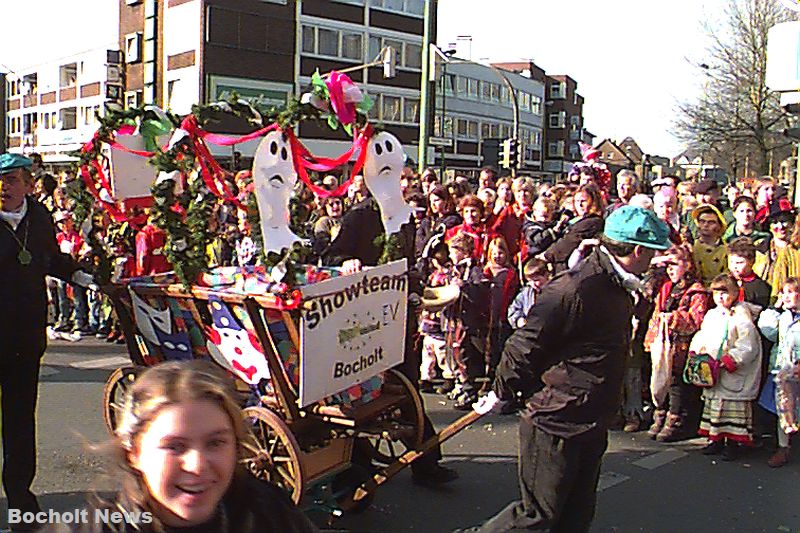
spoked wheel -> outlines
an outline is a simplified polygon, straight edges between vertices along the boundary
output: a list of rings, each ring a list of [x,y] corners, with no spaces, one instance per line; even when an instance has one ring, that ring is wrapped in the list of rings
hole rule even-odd
[[[380,415],[372,426],[370,434],[367,438],[371,448],[372,459],[378,464],[389,465],[395,462],[407,451],[419,448],[422,443],[423,421],[423,410],[422,401],[416,389],[408,378],[398,371],[390,369],[385,374],[384,392],[403,395],[403,400],[395,407]]]
[[[243,414],[255,437],[255,450],[244,461],[247,467],[257,478],[268,481],[284,489],[295,503],[299,503],[303,495],[304,489],[304,482],[300,458],[300,448],[294,436],[283,420],[270,410],[258,406],[244,408]]]
[[[108,379],[104,387],[103,407],[103,413],[104,421],[109,432],[114,433],[123,413],[126,395],[136,378],[136,369],[132,367],[122,367],[115,370]]]

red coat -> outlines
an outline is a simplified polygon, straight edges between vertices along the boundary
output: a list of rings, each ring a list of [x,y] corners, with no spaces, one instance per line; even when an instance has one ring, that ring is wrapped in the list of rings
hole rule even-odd
[[[516,203],[505,207],[498,216],[491,228],[491,233],[496,233],[504,237],[508,246],[511,257],[516,258],[520,250],[520,244],[522,240],[522,227],[525,221],[525,215],[526,211],[522,209]]]
[[[136,234],[136,275],[141,276],[152,275],[170,271],[172,267],[166,257],[164,249],[166,242],[166,235],[164,231],[151,224],[147,224]]]

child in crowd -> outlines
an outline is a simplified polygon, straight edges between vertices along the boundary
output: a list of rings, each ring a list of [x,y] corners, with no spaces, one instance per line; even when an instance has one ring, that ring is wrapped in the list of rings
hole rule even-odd
[[[693,338],[690,347],[690,354],[708,354],[720,363],[720,371],[718,379],[714,386],[703,390],[704,405],[698,434],[708,438],[708,443],[703,449],[703,454],[708,455],[722,454],[722,460],[731,461],[738,456],[741,445],[753,446],[753,415],[752,402],[758,395],[761,371],[761,341],[751,313],[758,312],[757,306],[739,300],[740,287],[736,279],[729,275],[723,274],[714,279],[710,286],[716,307],[706,313],[700,330]]]
[[[484,204],[477,196],[471,195],[467,195],[459,202],[459,212],[463,219],[463,223],[455,226],[447,230],[445,234],[445,242],[449,244],[456,236],[463,235],[470,237],[473,241],[473,246],[471,256],[475,264],[482,263],[488,241],[487,229],[483,222],[484,216]]]
[[[691,256],[687,248],[683,246],[672,246],[666,259],[668,280],[663,283],[655,298],[655,306],[645,339],[645,351],[652,352],[656,342],[662,342],[660,335],[661,321],[665,321],[669,349],[672,360],[672,371],[668,393],[656,407],[653,423],[648,432],[650,437],[661,442],[673,442],[694,436],[699,423],[700,393],[699,389],[684,382],[683,371],[692,336],[697,332],[708,309],[710,296],[697,278]]]
[[[440,394],[446,394],[452,391],[455,382],[456,366],[451,354],[446,348],[445,331],[442,326],[442,310],[423,310],[420,315],[419,330],[422,340],[422,358],[420,370],[420,392],[430,392],[434,390],[432,381],[436,376],[436,367],[438,366],[444,380],[444,384],[435,390]],[[439,246],[430,255],[432,270],[425,287],[432,288],[445,286],[449,283],[450,269],[447,246]]]
[[[522,226],[522,256],[523,261],[528,257],[536,256],[542,253],[559,238],[569,221],[569,217],[561,217],[558,221],[554,221],[557,207],[555,202],[550,197],[540,197],[534,203],[530,214],[527,214]]]
[[[793,368],[797,371],[800,361],[800,280],[790,277],[783,283],[775,307],[764,310],[759,317],[758,326],[763,335],[775,343],[770,356],[770,378],[766,383],[759,402],[764,407],[774,413],[778,412],[775,405],[775,384],[774,380],[779,371]],[[784,432],[779,424],[777,429],[778,441],[778,448],[768,461],[770,467],[781,467],[789,462],[790,452],[790,435]]]
[[[692,216],[697,228],[697,237],[693,246],[693,256],[699,275],[704,286],[708,286],[715,277],[726,272],[727,268],[727,250],[721,238],[727,226],[723,216],[715,206],[710,204],[702,204],[692,212]]]
[[[756,247],[748,237],[740,237],[731,241],[728,245],[728,269],[740,288],[737,297],[737,301],[745,301],[756,305],[760,307],[759,311],[765,309],[770,303],[771,287],[754,273],[753,268],[756,257]]]
[[[551,273],[548,267],[548,263],[540,258],[530,257],[524,265],[523,270],[524,278],[526,282],[509,307],[507,315],[508,321],[512,328],[517,329],[524,327],[527,321],[527,316],[530,309],[535,303],[536,299],[542,288],[551,278]]]
[[[455,408],[461,410],[469,410],[478,397],[476,382],[484,373],[484,358],[489,310],[488,285],[480,268],[473,259],[475,242],[472,236],[463,233],[454,236],[448,245],[452,268],[449,282],[457,284],[460,288],[461,293],[457,302],[446,309],[445,314],[448,322],[447,333],[447,346],[451,349],[458,366],[457,373],[458,384],[451,394],[456,400]]]
[[[491,380],[494,374],[494,370],[499,362],[503,347],[511,331],[506,321],[509,306],[518,288],[519,283],[517,274],[512,264],[508,248],[504,238],[498,235],[492,238],[488,246],[484,274],[489,283],[489,347],[486,351],[488,356],[486,361],[487,373]]]

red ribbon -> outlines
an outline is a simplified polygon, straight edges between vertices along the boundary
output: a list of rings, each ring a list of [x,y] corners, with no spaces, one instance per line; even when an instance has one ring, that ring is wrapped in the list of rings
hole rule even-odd
[[[368,142],[372,135],[372,127],[368,124],[354,140],[353,147],[336,159],[314,157],[296,137],[291,129],[286,132],[289,138],[294,162],[298,176],[313,193],[322,198],[344,196],[352,182],[354,177],[362,169],[366,155]],[[346,163],[357,149],[359,154],[355,162],[349,179],[333,191],[315,185],[308,176],[307,169],[322,171],[327,171]]]

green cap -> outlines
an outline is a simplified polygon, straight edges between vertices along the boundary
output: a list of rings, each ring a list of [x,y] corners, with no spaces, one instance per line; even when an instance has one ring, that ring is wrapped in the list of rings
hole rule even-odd
[[[20,154],[8,153],[0,154],[0,174],[4,174],[20,168],[30,169],[32,165],[32,160]]]
[[[657,217],[653,211],[634,206],[626,205],[618,208],[605,220],[604,235],[608,238],[617,242],[638,245],[659,250],[667,250],[671,245],[669,238],[669,227]]]

